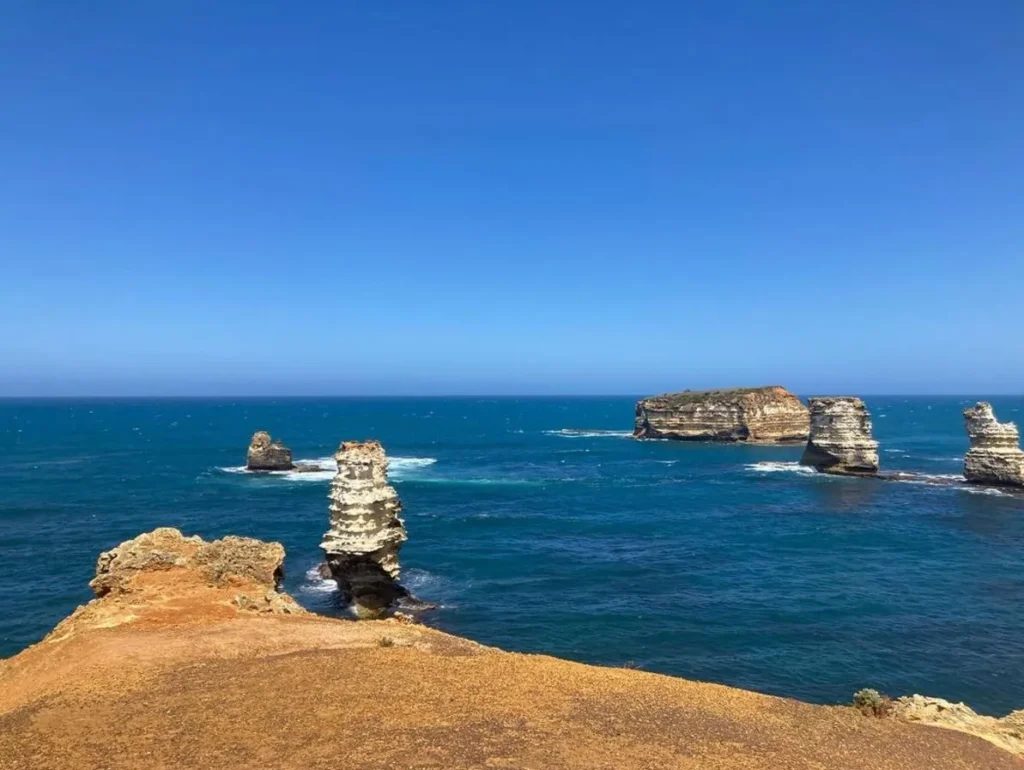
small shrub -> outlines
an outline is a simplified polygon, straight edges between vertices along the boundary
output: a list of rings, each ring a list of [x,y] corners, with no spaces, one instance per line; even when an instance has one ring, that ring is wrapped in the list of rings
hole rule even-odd
[[[393,637],[385,636],[378,639],[378,645],[381,647],[393,647],[395,644]]]
[[[892,711],[892,703],[890,698],[874,689],[869,688],[865,688],[856,692],[853,697],[853,706],[866,715],[880,717],[886,716]]]

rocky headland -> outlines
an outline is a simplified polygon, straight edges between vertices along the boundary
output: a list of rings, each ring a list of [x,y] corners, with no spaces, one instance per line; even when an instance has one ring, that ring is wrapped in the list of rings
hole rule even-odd
[[[809,410],[794,394],[779,386],[678,392],[643,399],[636,404],[634,436],[638,438],[661,438],[681,440],[764,443],[785,443],[806,441],[809,434]]]
[[[335,455],[338,470],[332,482],[330,494],[330,528],[324,535],[321,547],[325,554],[327,570],[338,584],[343,600],[350,602],[357,616],[365,618],[380,617],[397,601],[408,593],[398,582],[400,571],[398,552],[408,537],[400,515],[401,504],[394,488],[387,481],[388,461],[382,445],[378,441],[343,442]]]
[[[809,399],[810,421],[810,435],[800,463],[822,472],[843,475],[876,475],[879,469],[878,443],[872,438],[872,426],[866,406],[859,397],[814,397]]]
[[[1013,422],[1000,423],[996,418],[991,403],[979,402],[974,406],[964,410],[965,427],[970,441],[970,448],[964,459],[964,478],[970,483],[1024,487],[1024,454],[1019,445],[1019,430]]]
[[[291,450],[278,441],[274,441],[269,433],[265,431],[257,431],[252,437],[248,448],[246,468],[251,471],[285,471],[295,469]]]
[[[110,770],[220,769],[333,770],[539,768],[546,770],[638,770],[642,768],[679,768],[683,770],[837,770],[935,768],[946,770],[1009,770],[1020,767],[1013,715],[998,721],[959,712],[953,719],[932,705],[897,707],[886,717],[867,716],[851,707],[817,705],[634,670],[597,667],[543,656],[508,653],[418,625],[393,620],[349,621],[306,613],[279,589],[284,552],[280,544],[230,537],[210,543],[168,528],[133,538],[100,557],[93,585],[97,598],[71,615],[41,642],[0,663],[0,770],[63,770],[77,767]]]

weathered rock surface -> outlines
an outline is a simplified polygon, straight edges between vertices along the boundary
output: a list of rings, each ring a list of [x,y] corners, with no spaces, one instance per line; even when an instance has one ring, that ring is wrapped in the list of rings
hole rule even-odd
[[[291,597],[279,590],[285,553],[282,544],[241,537],[229,536],[220,540],[206,541],[197,536],[186,537],[175,528],[159,528],[122,543],[98,557],[95,576],[89,584],[97,598],[78,608],[75,613],[56,627],[53,634],[61,637],[84,627],[107,627],[134,622],[149,615],[187,611],[197,615],[208,614],[230,616],[241,610],[294,614],[305,612]]]
[[[978,736],[1010,752],[1024,756],[1024,710],[1017,710],[1002,718],[980,715],[963,703],[952,703],[943,699],[916,695],[897,698],[893,703],[893,715],[907,720],[950,729]]]
[[[808,409],[796,396],[781,386],[682,392],[662,395],[640,400],[636,406],[634,437],[760,443],[777,443],[805,441],[809,433]]]
[[[357,616],[367,618],[380,617],[399,599],[408,593],[398,582],[400,571],[398,552],[408,535],[399,516],[401,505],[395,489],[387,483],[388,462],[383,448],[378,441],[343,442],[335,455],[338,470],[333,480],[330,495],[331,526],[324,536],[321,547],[325,553],[327,566],[338,585],[344,599],[351,601]]]
[[[277,471],[294,469],[291,450],[278,441],[274,441],[269,433],[265,431],[258,431],[252,437],[247,454],[247,469],[254,471]]]
[[[879,471],[878,444],[872,437],[872,426],[869,414],[862,400],[855,397],[817,397],[809,399],[810,415],[810,436],[800,463],[826,473],[853,475],[873,475]]]
[[[970,448],[964,459],[964,476],[968,482],[984,484],[1018,486],[1024,486],[1024,453],[1019,446],[1019,434],[1017,426],[1011,422],[1001,423],[997,421],[991,405],[986,402],[979,402],[974,406],[964,410],[965,425],[970,441]]]

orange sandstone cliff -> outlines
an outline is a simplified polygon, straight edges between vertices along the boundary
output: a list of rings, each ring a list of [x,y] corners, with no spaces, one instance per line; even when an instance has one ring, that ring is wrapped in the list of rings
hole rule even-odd
[[[210,543],[159,528],[101,555],[92,587],[98,597],[58,625],[43,641],[0,664],[0,766],[3,770],[209,768],[359,768],[570,768],[577,770],[648,768],[843,769],[925,768],[1007,770],[1024,766],[1012,753],[974,736],[891,718],[867,717],[851,708],[817,706],[736,689],[636,671],[595,667],[542,656],[507,653],[423,627],[393,620],[350,622],[309,614],[278,589],[284,552],[281,545],[233,537]]]

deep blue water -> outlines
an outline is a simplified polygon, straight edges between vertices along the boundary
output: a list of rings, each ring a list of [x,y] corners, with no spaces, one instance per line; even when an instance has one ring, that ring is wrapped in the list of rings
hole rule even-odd
[[[962,699],[984,711],[1002,713],[1024,704],[1024,499],[944,487],[809,475],[793,467],[801,449],[633,441],[621,435],[566,437],[559,429],[631,430],[633,399],[371,399],[0,401],[0,656],[9,656],[40,638],[88,595],[97,553],[154,526],[169,525],[210,538],[232,533],[282,541],[288,551],[286,589],[313,610],[340,613],[334,594],[308,572],[319,562],[318,541],[327,524],[327,472],[316,477],[259,477],[222,470],[242,464],[249,437],[257,429],[267,429],[293,447],[296,459],[329,456],[341,439],[378,437],[396,460],[391,477],[403,500],[410,539],[402,553],[404,579],[420,597],[443,604],[431,621],[447,630],[508,649],[541,652],[602,664],[621,664],[822,702],[846,701],[860,686]],[[967,444],[960,415],[967,398],[869,398],[884,468],[957,475]],[[1024,417],[1024,399],[992,398],[1001,420]]]

